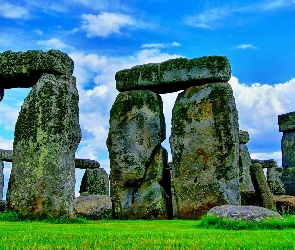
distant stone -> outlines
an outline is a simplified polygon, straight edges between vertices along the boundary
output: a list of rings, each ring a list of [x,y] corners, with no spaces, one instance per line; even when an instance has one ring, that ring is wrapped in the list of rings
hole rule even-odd
[[[13,153],[12,150],[6,150],[0,149],[0,160],[8,162],[12,162]]]
[[[0,158],[0,201],[1,201],[3,196],[4,180],[4,176],[3,172],[4,166],[3,162]]]
[[[109,181],[108,176],[106,172],[103,168],[96,168],[90,169],[92,168],[87,168],[83,176],[80,187],[80,194],[86,192],[90,195],[109,195]]]
[[[75,164],[74,162],[75,152],[81,139],[81,133],[79,123],[78,92],[76,86],[76,81],[75,77],[62,75],[44,74],[42,76],[26,98],[21,108],[15,127],[13,149],[13,158],[11,174],[9,180],[7,197],[8,205],[11,210],[25,214],[48,215],[55,217],[71,217],[73,214],[73,207],[75,180]]]
[[[76,216],[81,217],[82,217],[93,220],[106,219],[111,219],[112,217],[112,206],[111,199],[109,196],[105,195],[90,195],[86,193],[80,195],[80,197],[75,198],[74,204]]]
[[[261,165],[262,168],[274,168],[278,167],[277,163],[274,159],[266,160],[251,159],[252,164],[253,164],[257,163]]]
[[[295,130],[295,112],[291,112],[289,113],[283,114],[278,116],[278,119],[279,131],[282,132],[293,130]]]
[[[66,54],[60,51],[56,50],[50,50],[47,52],[43,52],[39,50],[29,50],[25,52],[13,52],[8,50],[0,54],[0,89],[4,89],[17,88],[21,87],[26,88],[34,86],[40,78],[44,73],[63,75],[72,75],[74,67],[74,63],[72,59]]]
[[[98,162],[94,160],[84,159],[80,159],[76,158],[75,161],[75,168],[84,169],[93,169],[100,168],[100,166],[99,162]]]
[[[160,63],[153,63],[144,65],[136,66],[130,69],[122,70],[116,73],[115,80],[116,78],[116,87],[118,91],[122,92],[124,91],[140,89],[151,90],[157,93],[168,93],[183,90],[189,87],[214,82],[227,82],[231,76],[231,67],[227,58],[223,56],[205,56],[199,58],[191,59],[179,58],[170,60]]]
[[[283,168],[275,167],[273,168],[268,168],[267,171],[267,180],[270,190],[272,194],[280,195],[285,194],[285,188],[283,180],[282,171],[283,173]]]
[[[219,218],[226,218],[235,221],[239,220],[256,222],[260,222],[265,220],[276,219],[284,220],[282,216],[278,213],[262,207],[254,206],[239,206],[227,205],[223,205],[221,206],[217,206],[213,208],[208,212],[207,216],[215,216]]]
[[[246,131],[244,131],[240,130],[239,133],[239,141],[241,144],[245,144],[249,142],[250,138],[249,133]]]
[[[276,203],[276,207],[278,212],[282,214],[285,213],[289,213],[294,214],[295,212],[295,198],[294,196],[286,195],[275,195],[273,196]]]
[[[227,83],[213,83],[204,85],[192,87],[187,89],[179,94],[175,103],[172,114],[172,128],[170,142],[172,153],[172,176],[177,204],[179,218],[199,218],[206,213],[212,207],[223,204],[240,204],[240,199],[239,168],[238,164],[239,156],[239,146],[238,133],[239,129],[238,120],[238,116],[231,86]]]

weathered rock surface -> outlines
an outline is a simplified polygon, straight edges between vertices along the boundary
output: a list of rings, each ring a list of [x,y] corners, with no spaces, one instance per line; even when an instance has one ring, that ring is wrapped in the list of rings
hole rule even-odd
[[[284,114],[278,116],[278,119],[279,131],[282,132],[295,130],[295,112],[292,112]]]
[[[90,195],[109,195],[109,181],[108,176],[106,172],[103,168],[98,168],[90,169],[92,168],[87,168],[83,176],[80,187],[80,194],[86,192]]]
[[[275,204],[272,193],[271,192],[267,183],[261,164],[257,163],[254,163],[250,168],[251,177],[255,191],[261,203],[259,205],[266,208],[271,210],[275,209]]]
[[[12,169],[8,186],[8,192],[7,197],[9,208],[17,212],[28,214],[44,214],[54,216],[73,216],[73,208],[75,177],[75,170],[74,155],[81,138],[81,133],[79,124],[78,95],[76,84],[75,77],[70,76],[47,74],[43,74],[39,81],[32,89],[23,104],[16,123],[14,136]]]
[[[277,163],[274,159],[266,160],[251,159],[252,164],[253,164],[257,163],[261,165],[262,168],[274,168],[278,167]]]
[[[268,168],[267,171],[267,180],[270,190],[272,194],[276,194],[278,195],[285,194],[285,186],[284,186],[282,174],[283,168],[275,167],[277,168]]]
[[[13,153],[12,150],[6,150],[0,149],[0,160],[8,162],[12,162]]]
[[[75,168],[86,169],[93,169],[100,168],[100,166],[99,162],[98,162],[94,160],[85,159],[81,159],[75,158]]]
[[[3,172],[4,166],[3,162],[0,158],[0,201],[2,200],[3,194],[4,180],[4,176]]]
[[[112,218],[112,206],[111,199],[109,196],[105,195],[90,195],[86,193],[84,193],[79,197],[75,198],[74,204],[76,217],[77,216],[82,217],[93,220],[105,219],[109,219]]]
[[[240,190],[243,191],[254,191],[254,189],[250,174],[251,158],[248,148],[245,144],[250,140],[249,133],[246,131],[241,131],[240,129],[239,134],[239,161],[240,181]]]
[[[192,87],[179,94],[173,109],[172,124],[172,130],[170,141],[173,162],[172,166],[173,180],[178,210],[178,218],[198,218],[205,214],[211,208],[217,205],[224,204],[240,204],[239,165],[238,167],[239,151],[239,146],[238,133],[239,129],[238,120],[238,115],[231,87],[228,83],[214,83],[206,85]]]
[[[282,214],[285,213],[293,213],[294,215],[295,209],[295,198],[294,196],[284,195],[275,195],[273,196],[276,203],[276,207],[278,212]]]
[[[117,90],[121,92],[130,90],[143,89],[151,90],[157,93],[168,93],[183,90],[189,87],[214,82],[227,82],[231,76],[231,69],[230,64],[227,58],[223,56],[205,56],[200,58],[190,59],[181,58],[173,59],[160,63],[153,63],[144,65],[136,66],[130,69],[127,69],[117,72],[115,77]]]
[[[167,163],[165,150],[161,148],[161,143],[165,138],[165,122],[163,112],[163,106],[161,98],[158,94],[147,90],[137,90],[120,93],[117,97],[110,112],[110,128],[107,141],[107,146],[109,151],[110,163],[110,169],[111,197],[113,202],[114,216],[117,218],[145,218],[149,216],[168,217],[167,213],[167,209],[157,205],[166,203],[166,195],[163,188],[165,181],[164,179],[159,179],[158,173],[163,173]],[[152,204],[154,204],[154,210],[150,211]]]
[[[31,87],[35,85],[42,75],[44,73],[54,74],[61,75],[72,75],[74,67],[74,63],[72,59],[66,54],[57,50],[49,50],[48,52],[44,52],[37,50],[29,50],[25,52],[18,52],[6,51],[0,54],[0,89],[6,89],[22,87]]]
[[[213,208],[208,212],[207,216],[216,216],[219,218],[226,218],[230,219],[234,221],[239,220],[250,221],[259,222],[265,220],[275,219],[279,219],[283,220],[283,217],[278,213],[262,207],[254,206],[238,206],[228,205],[224,205],[222,206],[217,206]]]

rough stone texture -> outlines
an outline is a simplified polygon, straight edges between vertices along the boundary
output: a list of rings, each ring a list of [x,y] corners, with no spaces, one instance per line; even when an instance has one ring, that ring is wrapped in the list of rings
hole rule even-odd
[[[75,162],[75,168],[86,169],[93,169],[100,168],[100,166],[99,162],[98,162],[94,160],[84,159],[77,159],[76,157]]]
[[[271,210],[275,209],[275,205],[272,193],[271,192],[267,183],[261,164],[257,163],[254,163],[250,168],[251,177],[254,187],[255,191],[257,194],[261,203],[259,205],[266,208]]]
[[[179,94],[173,109],[172,124],[172,130],[170,141],[173,162],[172,167],[173,179],[179,218],[199,218],[211,208],[217,205],[224,204],[240,204],[239,166],[238,168],[239,151],[238,130],[239,132],[238,115],[231,87],[228,83],[214,83],[206,85],[192,87]]]
[[[2,199],[3,195],[4,179],[3,169],[4,167],[3,161],[0,159],[0,202]]]
[[[54,216],[72,216],[73,212],[74,189],[75,183],[75,172],[74,155],[81,138],[81,133],[79,124],[78,95],[76,84],[75,77],[49,74],[44,74],[31,91],[25,100],[18,117],[15,128],[14,136],[12,169],[8,186],[7,200],[10,209],[26,214],[44,214]]]
[[[0,149],[0,160],[8,162],[12,162],[13,152],[12,150],[6,150]]]
[[[6,211],[6,201],[0,199],[0,212],[2,212]]]
[[[166,93],[183,90],[189,87],[214,82],[227,82],[231,76],[231,69],[230,64],[227,58],[223,56],[206,56],[201,58],[189,59],[181,58],[173,59],[160,63],[153,63],[144,65],[136,66],[130,69],[122,70],[116,73],[115,79],[116,79],[116,89],[121,92],[130,90],[141,89],[146,89],[151,90],[157,93]]]
[[[261,165],[262,168],[274,168],[278,167],[277,163],[274,159],[266,160],[251,159],[251,163],[253,164],[257,163]]]
[[[260,198],[255,191],[247,191],[245,190],[240,192],[241,196],[241,205],[246,206],[260,206],[261,202]]]
[[[85,193],[80,195],[82,196],[75,198],[74,204],[76,216],[94,220],[103,219],[108,219],[112,218],[112,206],[111,199],[109,196],[105,195],[90,195]]]
[[[278,116],[278,119],[279,131],[282,132],[293,130],[295,130],[295,112],[291,112],[289,113],[283,114]]]
[[[277,211],[281,214],[287,213],[291,213],[294,214],[295,212],[295,198],[294,196],[284,195],[274,195],[274,199],[276,203],[276,205]]]
[[[22,87],[31,87],[35,85],[42,75],[44,73],[56,74],[61,75],[72,75],[74,67],[74,63],[72,59],[66,54],[57,50],[50,50],[44,53],[44,52],[37,50],[29,50],[25,52],[18,52],[6,51],[0,54],[0,89],[6,89]]]
[[[110,114],[110,128],[107,143],[110,160],[110,172],[111,194],[115,218],[139,218],[158,217],[156,218],[168,217],[167,213],[166,202],[167,194],[164,189],[166,186],[167,174],[167,155],[166,150],[162,149],[161,143],[165,138],[165,122],[163,112],[163,106],[161,98],[158,94],[147,90],[136,90],[119,93],[113,105]]]
[[[283,182],[282,175],[283,168],[278,168],[268,168],[267,171],[267,180],[270,190],[272,194],[285,194],[285,187]]]
[[[260,222],[264,220],[275,219],[279,219],[284,220],[282,216],[278,213],[262,207],[254,206],[240,206],[224,205],[222,206],[218,206],[213,208],[208,212],[207,216],[216,216],[219,218],[227,218],[234,221],[239,220],[249,221]]]
[[[104,169],[102,168],[95,168],[93,169],[89,168],[88,170],[87,168],[82,179],[80,187],[80,194],[86,192],[90,195],[109,195],[109,182],[108,175]]]
[[[249,133],[246,131],[244,131],[240,130],[239,133],[239,140],[240,144],[245,144],[249,142],[250,138]]]

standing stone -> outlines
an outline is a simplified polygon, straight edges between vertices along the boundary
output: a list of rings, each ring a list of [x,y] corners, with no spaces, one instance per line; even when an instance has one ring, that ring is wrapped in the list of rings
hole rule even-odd
[[[92,168],[87,168],[83,176],[80,187],[80,194],[86,192],[90,195],[109,195],[109,181],[108,176],[106,172],[103,168],[98,168],[90,169]]]
[[[240,204],[239,166],[238,168],[239,150],[238,130],[239,132],[238,116],[231,86],[227,83],[212,83],[201,86],[192,87],[179,94],[173,109],[172,124],[172,131],[170,139],[173,163],[172,167],[174,187],[177,203],[179,218],[199,218],[207,212],[212,207],[223,204],[232,204],[236,205]]]
[[[3,172],[4,166],[3,162],[0,158],[0,201],[1,201],[3,196],[4,180],[4,176]]]
[[[251,158],[248,148],[245,144],[250,140],[249,133],[246,131],[241,131],[240,129],[239,134],[239,164],[240,170],[239,168],[240,174],[240,190],[243,191],[254,191],[254,189],[250,174]]]
[[[264,207],[271,210],[275,210],[275,202],[272,194],[267,183],[263,170],[262,165],[258,163],[253,163],[255,164],[251,165],[250,170],[252,180],[254,188],[260,202],[260,206]]]
[[[58,216],[68,217],[73,215],[73,209],[75,178],[75,167],[74,158],[77,147],[81,139],[81,133],[79,124],[78,95],[75,77],[63,75],[43,74],[43,75],[28,95],[23,104],[16,123],[14,136],[12,169],[9,182],[9,187],[7,200],[10,209],[24,214],[32,214]]]
[[[275,167],[271,168],[268,168],[267,171],[267,180],[271,193],[275,195],[280,195],[285,194],[285,187],[283,182],[282,175],[283,168]]]
[[[167,151],[161,147],[161,143],[165,138],[165,123],[163,111],[163,104],[160,96],[152,91],[144,90],[136,90],[119,93],[114,103],[110,112],[110,128],[107,141],[107,145],[110,159],[110,179],[111,195],[113,206],[113,214],[115,218],[168,218],[168,212],[167,204],[169,203],[168,196],[169,192],[165,190],[167,180],[170,179],[165,175],[170,172],[164,170],[167,169]]]
[[[284,114],[278,116],[279,131],[284,133],[283,134],[281,142],[282,155],[283,175],[283,180],[285,187],[286,195],[290,195],[295,196],[295,112]]]

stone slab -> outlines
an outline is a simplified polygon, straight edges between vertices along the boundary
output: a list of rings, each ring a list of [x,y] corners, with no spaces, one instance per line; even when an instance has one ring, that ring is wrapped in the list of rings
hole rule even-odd
[[[239,140],[240,144],[245,144],[249,142],[250,138],[249,133],[246,131],[244,131],[240,130],[239,133]]]
[[[295,112],[292,112],[284,114],[278,116],[278,120],[279,130],[281,132],[292,130],[294,130],[295,128]]]
[[[8,162],[12,162],[13,152],[12,150],[6,150],[0,149],[0,160]]]
[[[85,159],[81,159],[75,158],[75,168],[84,169],[93,169],[100,168],[100,163],[94,160]]]
[[[252,164],[259,163],[257,164],[261,164],[262,168],[274,168],[278,167],[277,163],[274,159],[266,160],[251,159]]]
[[[17,88],[21,87],[26,88],[31,87],[35,85],[42,75],[44,73],[63,75],[72,75],[74,67],[74,63],[72,59],[66,54],[60,51],[56,50],[50,50],[47,52],[43,52],[39,50],[29,50],[25,52],[13,52],[9,50],[0,54],[0,89],[6,89]]]
[[[151,90],[157,93],[168,93],[183,90],[189,87],[212,82],[227,82],[231,76],[231,67],[227,58],[223,56],[206,56],[198,58],[192,59],[181,58],[173,59],[160,63],[154,63],[137,66],[117,72],[115,76],[117,90],[121,92],[130,90],[141,89]]]

